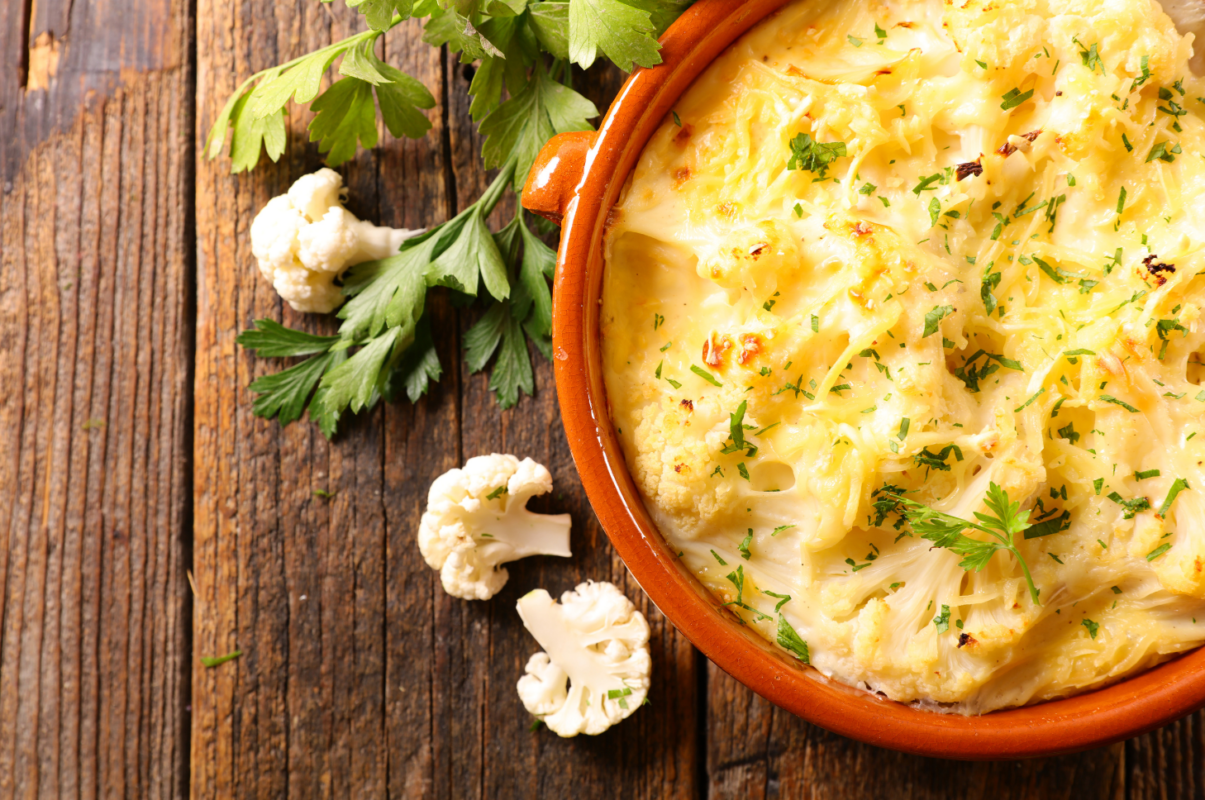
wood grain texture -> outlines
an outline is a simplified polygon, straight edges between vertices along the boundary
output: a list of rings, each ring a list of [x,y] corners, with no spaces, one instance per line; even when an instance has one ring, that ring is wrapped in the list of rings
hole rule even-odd
[[[334,330],[332,320],[292,313],[260,278],[249,251],[248,226],[262,204],[321,163],[304,130],[308,113],[290,116],[290,148],[280,163],[232,178],[227,161],[201,162],[196,148],[228,92],[247,75],[363,28],[341,2],[236,3],[232,0],[17,0],[0,6],[0,799],[35,797],[512,797],[1109,798],[1177,800],[1205,797],[1205,717],[1199,714],[1122,745],[1061,759],[970,765],[901,755],[843,740],[779,711],[702,659],[646,599],[612,550],[584,498],[560,424],[551,367],[534,353],[538,394],[505,413],[490,398],[485,375],[470,375],[460,356],[463,336],[481,312],[455,308],[437,292],[429,303],[445,377],[420,403],[383,406],[351,423],[332,444],[305,421],[285,429],[253,417],[248,383],[278,366],[240,351],[233,338],[255,318],[266,316],[322,333]],[[520,594],[540,586],[557,595],[585,579],[612,580],[636,601],[651,621],[654,676],[649,705],[608,735],[567,740],[534,731],[513,687],[536,645],[512,610]],[[469,603],[447,596],[417,550],[415,534],[431,479],[470,457],[495,450],[533,457],[551,468],[557,489],[532,507],[574,515],[572,559],[535,558],[511,565],[509,585],[491,602]],[[466,96],[471,70],[420,41],[421,27],[409,22],[385,39],[385,60],[424,81],[439,100],[430,134],[420,141],[390,139],[344,168],[354,212],[384,224],[421,228],[465,208],[487,184]],[[578,80],[584,91],[604,109],[622,81],[615,70]],[[244,656],[217,669],[202,669],[193,656],[223,654],[238,647]],[[497,228],[514,212],[509,198],[491,220]],[[190,563],[197,573],[195,602],[184,577]]]
[[[0,7],[4,62],[0,83],[3,190],[0,201],[0,718],[0,797],[179,797],[187,787],[189,608],[187,588],[190,441],[192,76],[188,58],[191,19],[187,2],[92,3],[44,2]],[[121,25],[121,11],[141,15],[143,26]]]
[[[242,659],[194,676],[193,796],[401,797],[594,796],[695,797],[697,726],[695,652],[643,598],[613,554],[583,498],[559,421],[551,367],[537,354],[539,393],[506,413],[496,407],[485,375],[469,376],[460,358],[461,336],[479,316],[474,309],[455,309],[437,291],[429,301],[445,377],[420,403],[385,406],[348,423],[332,444],[306,422],[286,429],[251,416],[248,382],[276,366],[237,350],[234,335],[262,315],[325,333],[332,321],[291,313],[260,278],[249,252],[247,227],[263,203],[320,162],[304,138],[305,113],[290,117],[290,149],[280,164],[263,163],[251,176],[229,177],[228,162],[198,163],[197,216],[199,256],[196,409],[196,651],[207,656],[242,648]],[[535,645],[512,610],[519,595],[540,585],[557,594],[588,578],[614,580],[643,602],[654,629],[654,703],[616,735],[564,742],[546,731],[533,733],[514,687]],[[415,536],[431,480],[470,457],[495,451],[530,456],[551,467],[557,495],[534,504],[539,510],[575,513],[574,559],[534,559],[512,567],[509,586],[490,602],[466,602],[447,596],[417,550]],[[436,127],[420,142],[385,139],[376,152],[361,154],[343,170],[357,214],[393,226],[420,227],[447,218],[476,199],[490,178],[479,170],[480,143],[467,112],[468,71],[421,41],[418,24],[407,24],[386,39],[386,60],[425,82],[442,102],[429,113]],[[301,2],[265,9],[206,2],[199,9],[198,139],[231,89],[249,73],[362,29],[360,21],[340,7]],[[589,86],[602,107],[620,83],[613,73]],[[515,210],[508,199],[492,220],[498,228]],[[329,501],[312,496],[316,488],[335,493]]]
[[[1072,756],[1024,761],[973,764],[910,756],[854,742],[812,726],[768,703],[711,664],[708,677],[708,753],[709,796],[715,798],[751,798],[806,797],[818,800],[933,798],[1090,798],[1102,800],[1122,800],[1125,795],[1125,744]]]
[[[386,783],[384,704],[384,596],[386,556],[382,420],[380,410],[355,423],[332,445],[308,422],[285,429],[252,416],[249,382],[279,366],[238,349],[234,338],[255,319],[268,316],[298,327],[331,332],[333,320],[291,313],[259,275],[249,249],[249,225],[262,204],[319,164],[315,149],[306,145],[307,113],[295,112],[290,119],[289,150],[278,165],[267,161],[251,175],[229,176],[229,161],[198,162],[197,202],[198,272],[195,511],[195,565],[198,596],[194,625],[195,649],[201,655],[219,655],[239,648],[243,657],[220,668],[194,672],[193,796],[198,797],[379,797]],[[237,80],[363,29],[361,20],[342,6],[301,2],[272,5],[201,2],[198,8],[198,137],[202,137]],[[437,166],[438,133],[396,156],[395,164],[410,159],[410,170],[393,202],[425,209],[440,197],[423,196],[422,170]],[[354,211],[368,218],[378,216],[382,174],[376,154],[365,154],[346,171]],[[427,81],[439,70],[436,55],[408,64],[389,54],[390,61]]]

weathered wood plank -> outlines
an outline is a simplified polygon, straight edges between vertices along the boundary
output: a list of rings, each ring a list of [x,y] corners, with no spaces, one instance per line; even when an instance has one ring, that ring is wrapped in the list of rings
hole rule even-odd
[[[0,797],[181,796],[187,782],[187,543],[191,318],[191,75],[187,2],[104,3],[7,3],[0,11],[5,63],[0,78],[0,156],[4,190],[0,202],[0,498],[0,720]],[[141,26],[122,24],[123,12],[140,16]]]
[[[250,175],[231,177],[228,160],[199,164],[198,207],[199,270],[197,404],[196,565],[199,596],[195,626],[197,652],[212,655],[242,647],[245,656],[219,669],[195,674],[194,796],[382,796],[391,784],[396,796],[415,796],[409,788],[430,784],[430,677],[432,577],[412,539],[429,479],[456,463],[456,396],[441,389],[417,405],[382,409],[350,422],[332,444],[306,421],[286,429],[251,416],[251,379],[279,367],[237,349],[233,338],[256,318],[269,317],[312,330],[331,332],[334,320],[294,313],[281,303],[256,270],[248,241],[249,225],[263,203],[320,163],[316,149],[306,143],[307,112],[293,110],[288,152],[278,165],[266,161]],[[204,132],[231,90],[247,75],[363,29],[362,20],[342,6],[301,2],[265,8],[204,1],[198,10],[200,67],[198,130]],[[441,109],[430,112],[436,127],[422,141],[387,142],[375,153],[363,153],[343,170],[355,213],[385,224],[418,227],[445,218]],[[440,93],[440,52],[418,42],[420,29],[409,23],[388,38],[385,58]],[[445,365],[456,363],[452,341],[440,342]]]
[[[451,307],[437,292],[429,302],[446,377],[422,402],[384,407],[354,422],[330,445],[306,422],[284,430],[250,416],[249,381],[273,367],[236,350],[233,337],[259,315],[328,332],[331,320],[309,319],[282,308],[253,266],[246,235],[251,220],[262,203],[319,162],[300,134],[308,115],[292,115],[290,150],[280,165],[265,164],[249,176],[229,178],[226,164],[198,164],[197,205],[199,256],[196,426],[196,651],[206,656],[243,648],[242,659],[195,675],[194,793],[200,797],[252,794],[362,796],[498,796],[594,786],[598,793],[693,797],[697,737],[694,651],[651,609],[658,669],[654,706],[614,737],[563,743],[546,732],[531,734],[514,686],[534,646],[512,609],[518,594],[540,584],[558,593],[589,577],[624,582],[626,574],[588,512],[560,427],[550,365],[539,366],[540,395],[509,412],[498,411],[483,376],[468,376],[460,360],[461,335],[478,315]],[[554,469],[559,498],[541,501],[542,509],[575,511],[579,556],[566,564],[543,558],[512,569],[512,584],[491,603],[468,603],[447,596],[417,550],[415,535],[431,479],[475,454],[497,450],[534,456]],[[479,144],[467,113],[467,75],[452,63],[445,88],[441,53],[421,42],[418,24],[409,24],[386,38],[386,58],[450,100],[446,118],[442,106],[430,112],[436,127],[422,142],[385,141],[375,153],[361,155],[344,170],[355,211],[389,225],[415,227],[436,223],[474,200],[488,180],[479,168]],[[237,82],[252,72],[345,35],[359,23],[339,8],[302,3],[268,10],[204,1],[199,9],[198,137]],[[630,746],[637,725],[656,736]],[[335,493],[329,501],[313,497],[315,488]],[[597,92],[616,89],[614,76]]]
[[[1205,797],[1205,712],[1199,712],[1184,719],[1143,736],[1125,743],[1125,772],[1127,796],[1131,800],[1182,800]]]
[[[448,730],[449,739],[436,735],[436,749],[446,749],[451,783],[440,795],[494,797],[617,797],[686,798],[695,796],[698,735],[695,653],[689,644],[649,602],[611,548],[586,500],[561,426],[551,365],[532,348],[538,395],[523,399],[515,409],[501,412],[488,390],[488,376],[461,371],[462,447],[464,459],[496,451],[529,456],[548,466],[554,477],[554,496],[533,501],[531,507],[549,513],[571,512],[573,516],[573,559],[535,558],[511,564],[509,584],[489,603],[449,609],[457,634],[438,644],[457,676],[437,689],[455,713],[453,698],[468,690],[479,713]],[[587,580],[610,580],[625,590],[650,620],[655,675],[649,705],[617,729],[599,736],[563,740],[546,730],[528,731],[530,720],[514,688],[530,655],[539,649],[513,610],[518,597],[534,588],[545,588],[555,597]],[[480,140],[469,119],[467,88],[473,72],[451,58],[448,63],[451,159],[460,209],[476,199],[491,179],[479,171]],[[578,78],[576,86],[605,110],[622,83],[623,75],[615,69]],[[497,229],[514,215],[513,198],[506,198],[490,220]],[[470,309],[461,315],[461,335],[480,315]],[[470,756],[475,738],[484,741],[484,752]]]
[[[895,799],[984,797],[1003,798],[1095,798],[1121,800],[1125,795],[1125,744],[1058,758],[992,763],[968,763],[916,757],[864,745],[814,727],[773,706],[713,665],[708,666],[708,745],[707,768],[711,798],[764,798],[805,796],[819,800],[855,798]]]

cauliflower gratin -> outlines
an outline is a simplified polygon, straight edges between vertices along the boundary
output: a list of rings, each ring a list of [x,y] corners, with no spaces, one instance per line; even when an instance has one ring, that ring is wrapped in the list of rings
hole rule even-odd
[[[613,213],[606,236],[601,332],[610,409],[632,473],[664,535],[686,564],[743,622],[829,676],[904,701],[968,714],[1069,695],[1146,668],[1205,641],[1205,329],[1198,317],[1205,294],[1205,84],[1189,70],[1193,45],[1152,0],[831,2],[800,0],[753,29],[706,70],[652,137]]]

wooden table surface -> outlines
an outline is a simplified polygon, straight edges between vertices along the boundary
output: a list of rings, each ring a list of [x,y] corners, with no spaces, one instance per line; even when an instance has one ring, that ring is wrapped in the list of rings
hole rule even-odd
[[[246,76],[362,29],[341,2],[194,0],[0,0],[0,653],[0,798],[440,797],[1187,798],[1205,795],[1205,736],[1201,714],[1115,747],[1058,759],[971,765],[905,756],[833,736],[772,707],[703,659],[647,601],[609,545],[584,498],[560,424],[551,367],[537,357],[538,395],[503,413],[460,357],[461,341],[477,312],[431,303],[445,378],[421,403],[386,406],[356,420],[331,444],[306,422],[285,428],[253,417],[247,384],[273,367],[236,347],[235,336],[260,316],[329,333],[331,320],[296,314],[283,305],[255,269],[247,230],[258,208],[320,162],[305,137],[306,112],[291,114],[289,150],[280,162],[234,178],[227,160],[201,161],[198,147],[227,94]],[[605,735],[564,740],[530,727],[514,685],[535,645],[513,611],[517,596],[537,586],[558,594],[586,578],[612,580],[635,599],[651,620],[654,673],[650,705]],[[489,603],[448,597],[418,551],[414,536],[431,479],[469,457],[493,451],[530,456],[549,466],[558,488],[535,507],[574,515],[573,559],[531,559],[512,566],[509,585]],[[419,40],[419,27],[410,22],[386,37],[386,60],[421,79],[439,99],[425,140],[385,141],[344,168],[357,213],[392,226],[430,226],[470,203],[486,184],[467,107],[468,68]],[[591,97],[604,108],[623,77],[605,72],[587,82]],[[241,659],[207,670],[198,659],[238,649]]]

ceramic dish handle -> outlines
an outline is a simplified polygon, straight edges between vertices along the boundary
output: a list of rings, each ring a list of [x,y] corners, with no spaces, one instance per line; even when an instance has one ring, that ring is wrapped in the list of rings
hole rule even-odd
[[[521,201],[524,208],[560,226],[570,202],[573,198],[584,171],[587,153],[596,138],[595,132],[570,132],[554,136],[541,149],[529,173],[522,194]]]

